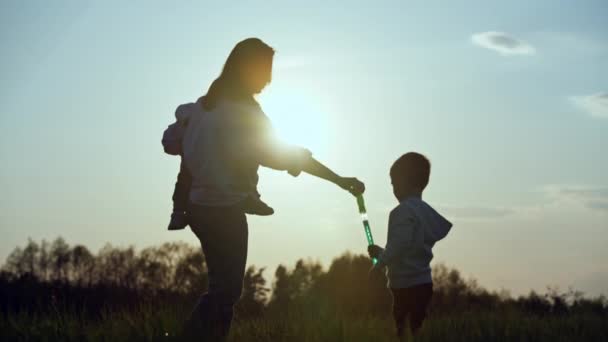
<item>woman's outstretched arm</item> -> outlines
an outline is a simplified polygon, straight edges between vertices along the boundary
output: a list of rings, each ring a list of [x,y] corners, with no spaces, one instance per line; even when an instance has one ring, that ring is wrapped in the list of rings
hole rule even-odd
[[[282,143],[277,139],[271,124],[265,115],[261,115],[253,122],[253,126],[249,127],[247,131],[253,133],[243,146],[255,158],[257,162],[264,166],[279,170],[286,170],[295,177],[302,171],[331,182],[350,192],[355,196],[365,192],[365,187],[363,183],[354,177],[341,177],[326,166],[312,157],[311,152],[306,149]]]
[[[342,177],[337,174],[317,160],[311,157],[302,166],[302,171],[303,171],[312,175],[329,181],[350,192],[355,196],[360,194],[365,191],[365,187],[364,183],[353,177]]]
[[[274,149],[273,153],[267,153],[261,154],[260,161],[262,165],[279,170],[288,170],[291,175],[296,176],[302,171],[312,175],[326,180],[333,183],[350,192],[355,196],[359,195],[365,191],[365,185],[360,181],[353,177],[343,177],[337,174],[329,168],[311,156],[309,150],[294,148],[289,149]]]

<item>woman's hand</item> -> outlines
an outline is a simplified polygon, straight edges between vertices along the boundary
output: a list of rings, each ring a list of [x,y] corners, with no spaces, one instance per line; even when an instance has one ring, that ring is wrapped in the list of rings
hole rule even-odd
[[[353,177],[340,177],[337,183],[341,188],[348,191],[355,196],[362,194],[365,190],[365,186],[364,183]]]
[[[329,181],[335,184],[348,191],[355,196],[362,194],[365,190],[365,185],[360,181],[356,178],[352,177],[342,177],[338,175],[321,163],[314,158],[310,157],[307,162],[303,166],[302,170],[312,175]]]

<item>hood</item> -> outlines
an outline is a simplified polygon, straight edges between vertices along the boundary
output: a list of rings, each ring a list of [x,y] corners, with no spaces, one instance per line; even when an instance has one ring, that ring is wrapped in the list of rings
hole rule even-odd
[[[201,110],[200,105],[199,103],[188,103],[178,106],[175,112],[175,115],[177,122],[181,123],[186,124],[194,114],[195,113]]]
[[[192,103],[186,103],[178,106],[175,112],[175,116],[178,123],[179,122],[187,124],[190,119],[197,113],[204,112],[203,105],[204,97],[200,97],[196,102]]]
[[[430,212],[430,223],[428,227],[427,233],[430,239],[434,242],[436,242],[444,238],[449,232],[452,226],[452,223],[446,219],[439,213],[429,206]]]
[[[420,221],[425,230],[425,240],[429,242],[434,243],[444,238],[449,232],[453,224],[445,218],[429,205],[418,197],[410,197],[401,203],[403,203],[413,211]]]

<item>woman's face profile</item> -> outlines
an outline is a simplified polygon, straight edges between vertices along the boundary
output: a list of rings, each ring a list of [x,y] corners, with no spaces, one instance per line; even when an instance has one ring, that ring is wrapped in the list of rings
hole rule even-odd
[[[270,82],[272,77],[272,57],[259,57],[252,60],[244,71],[244,81],[246,86],[253,94],[257,94],[261,92]]]

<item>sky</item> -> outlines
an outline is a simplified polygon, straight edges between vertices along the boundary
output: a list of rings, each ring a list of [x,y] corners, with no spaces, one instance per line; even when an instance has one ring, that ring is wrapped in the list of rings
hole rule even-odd
[[[198,99],[218,74],[231,48],[243,38],[259,37],[276,49],[272,83],[258,98],[283,140],[310,148],[315,156],[343,176],[356,176],[367,184],[366,198],[372,230],[378,243],[385,244],[388,213],[397,203],[392,195],[388,171],[393,161],[408,150],[423,153],[432,161],[432,175],[424,199],[455,224],[449,236],[435,246],[435,261],[457,268],[491,290],[506,289],[517,295],[554,286],[579,289],[590,295],[608,294],[608,38],[607,1],[478,1],[474,2],[416,1],[305,1],[182,2],[150,1],[8,1],[0,2],[0,227],[0,261],[30,238],[38,241],[63,236],[69,244],[83,243],[95,251],[104,245],[144,247],[170,241],[198,242],[190,231],[166,232],[171,205],[170,199],[179,165],[178,158],[164,154],[160,142],[163,130],[173,121],[176,106]],[[269,267],[268,277],[278,264],[292,265],[303,257],[326,265],[345,251],[365,254],[366,242],[353,196],[331,184],[304,174],[296,179],[283,172],[260,170],[260,193],[276,212],[272,217],[249,217],[250,235],[249,264]]]

